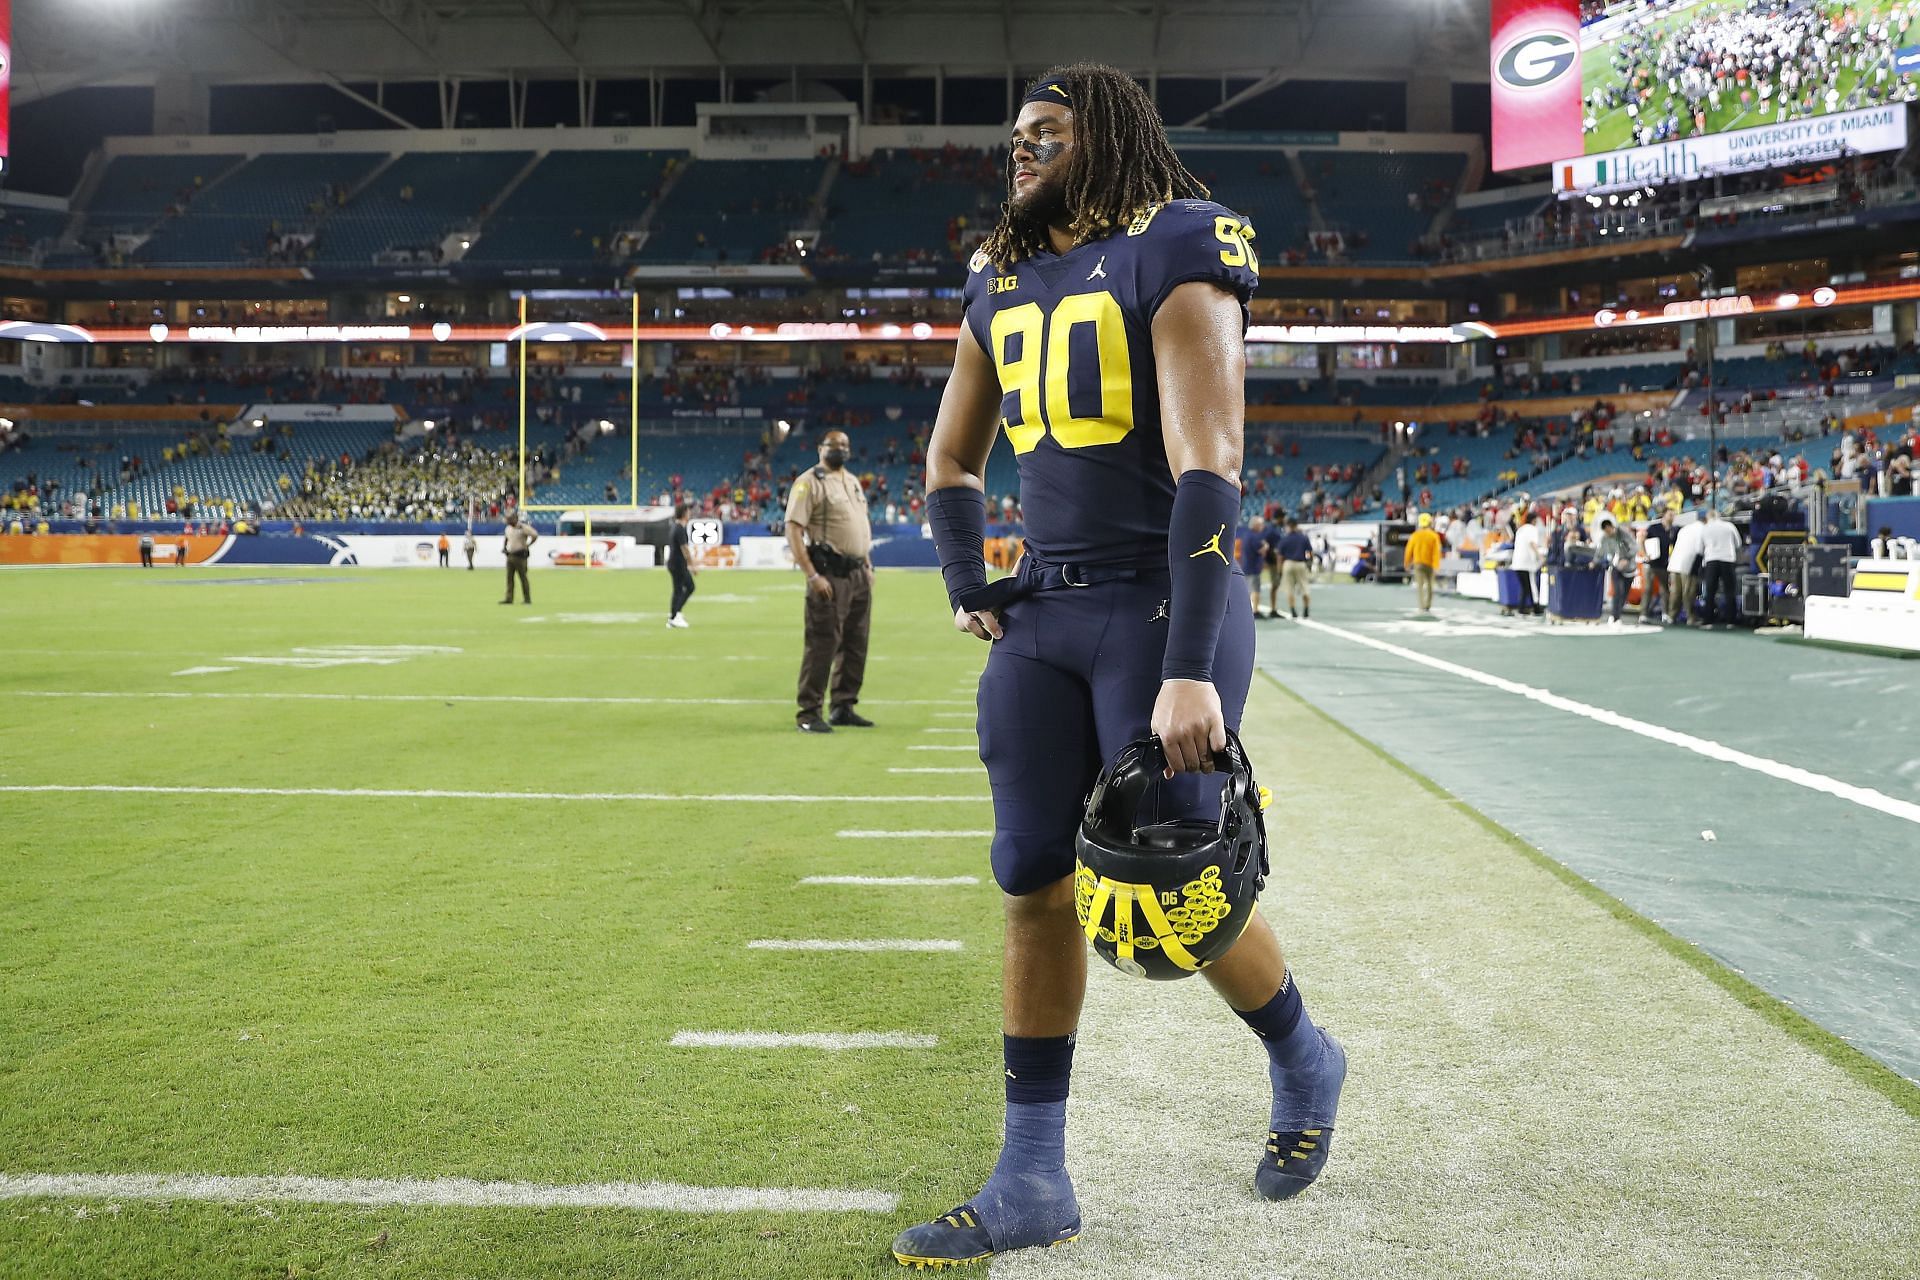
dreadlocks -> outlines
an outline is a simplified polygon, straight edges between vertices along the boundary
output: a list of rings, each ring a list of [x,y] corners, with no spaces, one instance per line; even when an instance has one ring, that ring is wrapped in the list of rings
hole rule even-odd
[[[1148,206],[1180,198],[1207,198],[1210,191],[1185,168],[1172,148],[1152,100],[1133,78],[1107,64],[1077,63],[1047,72],[1033,84],[1064,83],[1072,105],[1075,143],[1064,185],[1064,198],[1075,248],[1100,237],[1133,219]],[[1014,211],[1010,200],[1001,205],[1000,220],[981,246],[986,258],[1002,268],[1050,249],[1046,227],[1041,221]],[[1010,159],[1006,170],[1007,190],[1012,191],[1013,166]]]

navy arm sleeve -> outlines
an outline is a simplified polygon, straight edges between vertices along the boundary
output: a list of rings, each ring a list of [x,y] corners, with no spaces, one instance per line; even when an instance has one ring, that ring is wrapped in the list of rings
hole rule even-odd
[[[1184,472],[1178,479],[1170,526],[1168,550],[1171,591],[1167,640],[1162,663],[1162,679],[1212,680],[1212,664],[1233,583],[1233,567],[1227,548],[1232,548],[1241,500],[1239,487],[1215,473],[1197,469]]]

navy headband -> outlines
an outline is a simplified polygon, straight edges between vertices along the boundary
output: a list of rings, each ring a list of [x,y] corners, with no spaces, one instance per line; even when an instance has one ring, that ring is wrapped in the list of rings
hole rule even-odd
[[[1022,105],[1034,102],[1044,102],[1072,109],[1073,104],[1066,84],[1060,80],[1043,80],[1035,85],[1022,100]]]

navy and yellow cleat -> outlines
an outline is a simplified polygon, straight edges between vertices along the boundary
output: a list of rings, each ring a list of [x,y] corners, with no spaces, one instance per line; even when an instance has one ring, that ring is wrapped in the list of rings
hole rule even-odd
[[[927,1223],[904,1230],[893,1243],[892,1252],[898,1264],[917,1270],[940,1270],[971,1265],[1012,1249],[1032,1247],[1053,1247],[1077,1239],[1081,1229],[1076,1208],[1071,1224],[1034,1239],[1014,1238],[990,1230],[981,1219],[978,1211],[971,1202]]]
[[[1289,1100],[1299,1107],[1293,1113],[1309,1115],[1315,1122],[1297,1129],[1270,1130],[1255,1176],[1255,1189],[1265,1200],[1287,1200],[1301,1193],[1321,1175],[1330,1153],[1339,1097],[1347,1069],[1346,1053],[1338,1041],[1321,1031],[1325,1050],[1311,1066],[1287,1072]]]

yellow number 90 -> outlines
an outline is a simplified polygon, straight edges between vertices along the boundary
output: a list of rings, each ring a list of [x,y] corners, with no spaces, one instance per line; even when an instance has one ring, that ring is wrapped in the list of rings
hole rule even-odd
[[[1220,252],[1220,258],[1223,264],[1232,267],[1246,266],[1258,271],[1258,258],[1251,242],[1255,235],[1253,227],[1227,215],[1219,215],[1215,221],[1215,238],[1228,247]]]

